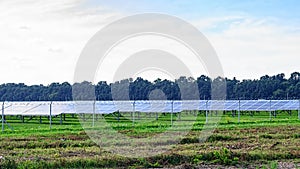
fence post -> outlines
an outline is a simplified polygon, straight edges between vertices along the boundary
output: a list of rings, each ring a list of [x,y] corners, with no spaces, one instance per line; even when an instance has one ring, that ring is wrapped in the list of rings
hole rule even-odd
[[[4,101],[2,104],[2,120],[1,118],[2,126],[2,132],[4,132]]]
[[[174,112],[173,108],[174,104],[173,106],[174,102],[172,99],[171,106],[171,127],[173,124],[173,112]]]
[[[208,101],[207,99],[205,106],[206,106],[205,110],[206,108],[206,124],[208,121]]]
[[[270,99],[269,106],[270,118],[270,122],[272,120],[272,116],[271,103],[272,103]]]
[[[238,123],[240,123],[240,101],[239,99],[238,106]]]
[[[94,100],[93,105],[93,116],[92,127],[94,127],[95,123],[95,108],[96,100]]]
[[[133,125],[134,127],[135,117],[135,99],[133,102],[133,116],[132,117]]]
[[[50,103],[50,115],[49,119],[50,117],[50,123],[49,121],[50,125],[50,131],[52,128],[52,100]]]
[[[298,108],[298,118],[300,121],[300,100],[299,98],[298,103],[299,103]]]

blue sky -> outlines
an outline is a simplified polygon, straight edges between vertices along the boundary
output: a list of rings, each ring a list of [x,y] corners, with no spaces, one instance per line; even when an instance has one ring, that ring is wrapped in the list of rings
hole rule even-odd
[[[125,15],[129,15],[148,12],[153,13],[162,13],[172,15],[181,18],[190,22],[196,21],[200,22],[209,18],[230,17],[231,19],[217,22],[213,27],[198,28],[204,32],[221,32],[227,29],[231,23],[248,18],[259,20],[263,20],[267,24],[281,27],[287,29],[281,31],[286,31],[287,33],[296,32],[300,32],[300,1],[296,0],[223,0],[151,0],[153,1],[145,0],[115,0],[111,1],[103,0],[88,0],[83,3],[83,6],[92,7],[100,5],[110,10],[123,13]]]
[[[46,0],[42,1],[30,0],[2,0],[0,4],[0,49],[1,61],[0,72],[7,72],[1,75],[0,83],[6,83],[10,82],[32,84],[48,84],[52,82],[62,82],[67,81],[72,83],[77,60],[84,46],[93,35],[103,27],[120,18],[139,13],[162,13],[179,17],[197,27],[208,39],[216,51],[223,67],[224,73],[228,78],[236,77],[240,79],[257,79],[266,74],[273,75],[284,72],[288,78],[292,72],[300,70],[300,11],[300,0],[172,0],[95,0]],[[103,73],[109,75],[111,71]],[[201,71],[198,75],[206,73]],[[104,76],[103,80],[108,80]]]
[[[239,14],[246,15],[250,15],[254,17],[273,17],[284,20],[293,21],[299,21],[300,15],[300,1],[296,0],[229,0],[187,0],[189,1],[181,0],[151,0],[153,1],[145,0],[125,0],[115,0],[111,1],[103,0],[91,0],[86,2],[87,5],[93,6],[98,5],[102,5],[115,10],[130,13],[153,12],[159,12],[166,13],[189,19],[227,15],[234,15]]]
[[[114,11],[123,13],[128,15],[141,13],[154,12],[162,13],[172,15],[183,19],[192,22],[195,20],[199,20],[208,18],[230,16],[239,16],[246,18],[262,19],[271,24],[285,26],[288,32],[295,31],[300,33],[300,1],[296,0],[151,0],[153,1],[145,0],[115,0],[111,1],[103,0],[86,0],[83,6],[89,7],[102,6]],[[240,18],[228,21],[220,22],[213,28],[206,29],[204,28],[199,31],[208,32],[213,32],[222,31],[228,28],[228,22],[234,22]]]

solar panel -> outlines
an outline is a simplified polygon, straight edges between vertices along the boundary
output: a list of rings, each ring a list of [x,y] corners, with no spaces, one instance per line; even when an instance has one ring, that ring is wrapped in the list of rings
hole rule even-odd
[[[181,106],[182,104],[181,102],[177,101],[160,101],[152,100],[150,101],[136,101],[134,102],[135,108],[136,111],[145,112],[181,112],[182,110]]]
[[[227,100],[191,100],[187,101],[151,100],[145,101],[71,101],[63,102],[65,101],[56,102],[37,102],[4,102],[4,115],[13,115],[34,116],[32,115],[49,116],[50,114],[50,105],[51,107],[51,115],[58,115],[62,113],[67,114],[77,114],[75,113],[83,114],[81,113],[90,114],[94,113],[99,114],[107,114],[112,113],[117,111],[124,112],[132,112],[134,111],[150,113],[153,112],[180,112],[186,110],[223,110],[230,111],[234,110],[249,111],[264,111],[287,110],[300,110],[300,101],[298,100]]]
[[[177,102],[182,102],[182,110],[199,110],[200,108],[200,104],[201,104],[199,100],[191,100],[187,101],[179,101]]]
[[[215,110],[219,111],[221,110],[225,110],[225,101],[223,100],[209,100],[207,103],[207,110]]]
[[[13,102],[4,102],[4,115],[21,115],[22,113],[22,109],[20,109],[18,110],[14,105],[15,104],[19,104],[15,102],[14,103],[13,105]]]
[[[235,110],[239,110],[239,101],[237,100],[226,100],[225,103],[224,110],[229,111]]]
[[[50,114],[50,102],[29,102],[29,104],[25,107],[27,108],[23,110],[22,115],[23,116],[32,116],[36,115],[41,116],[49,116]],[[52,115],[57,115],[61,113],[56,112],[52,112]]]
[[[36,101],[38,102],[5,102],[4,105],[4,114],[7,115],[14,115],[31,116],[37,115],[40,116],[49,116],[50,114],[50,102],[40,102]],[[57,115],[61,113],[62,112],[52,112],[52,115]]]
[[[71,114],[76,114],[75,103],[70,101],[62,101],[58,102],[52,102],[52,112],[56,113]]]
[[[135,104],[135,110],[140,112],[144,112],[148,113],[151,112],[151,105],[149,101],[136,101]]]
[[[257,102],[252,105],[251,109],[255,110],[256,111],[269,111],[271,110],[271,106],[272,102],[267,100],[258,100]]]
[[[172,105],[173,103],[173,112],[175,113],[182,112],[183,111],[182,106],[183,105],[181,101],[173,101]]]
[[[113,101],[97,101],[95,106],[96,110],[96,113],[99,114],[108,114],[118,111],[118,110]]]
[[[300,109],[300,101],[296,100],[289,100],[282,108],[282,110],[296,110]]]
[[[266,100],[241,100],[240,103],[240,110],[243,111],[269,111],[270,109],[270,101]]]
[[[94,112],[94,106],[95,102],[93,101],[75,101],[74,104],[75,109],[76,113],[81,114],[93,114]]]
[[[133,105],[134,101],[113,101],[114,104],[116,108],[119,112],[132,112],[134,111],[134,107]]]
[[[272,111],[279,110],[284,110],[285,105],[289,103],[289,101],[287,100],[272,100],[271,103],[271,109]]]
[[[209,110],[208,103],[210,101],[206,100],[200,100],[200,104],[199,102],[200,106],[199,109],[202,110]]]

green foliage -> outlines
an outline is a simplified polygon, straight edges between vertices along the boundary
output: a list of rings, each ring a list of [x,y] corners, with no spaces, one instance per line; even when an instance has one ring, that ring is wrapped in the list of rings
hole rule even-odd
[[[268,134],[264,134],[259,136],[261,138],[268,139],[272,139],[272,136]]]
[[[95,92],[96,100],[121,100],[128,99],[126,95],[121,95],[128,93],[120,91],[124,91],[124,87],[129,87],[129,100],[148,100],[150,95],[153,90],[157,89],[162,90],[168,100],[176,100],[181,99],[181,95],[180,90],[184,89],[185,93],[184,99],[188,100],[193,99],[211,99],[211,84],[219,80],[225,82],[227,86],[227,99],[286,99],[288,97],[292,99],[300,98],[300,72],[295,72],[291,74],[290,78],[286,79],[284,74],[280,74],[272,76],[265,75],[258,80],[244,80],[240,81],[235,78],[231,79],[227,78],[223,79],[222,78],[212,79],[204,75],[202,75],[196,79],[189,77],[180,77],[174,81],[158,79],[152,82],[139,77],[135,80],[131,79],[126,79],[109,84],[104,81],[100,81],[95,85],[90,82],[85,81],[80,83],[76,83],[72,85],[66,82],[62,83],[52,83],[48,86],[40,85],[36,85],[28,86],[23,83],[16,84],[14,83],[9,83],[0,85],[0,101],[68,101],[74,99],[89,99],[93,98],[87,94]],[[120,94],[112,98],[111,90]],[[162,96],[151,99],[166,99]],[[75,89],[75,95],[72,95],[72,89]],[[195,91],[198,90],[200,95]],[[228,122],[232,122],[229,119]]]
[[[215,161],[221,164],[228,165],[235,163],[238,161],[238,158],[234,156],[232,152],[226,148],[222,148],[222,149],[217,151],[217,150],[213,152]]]
[[[296,133],[294,135],[293,133],[293,138],[298,139],[296,138],[300,138],[300,134]]]
[[[183,138],[180,142],[180,144],[188,144],[195,143],[199,143],[199,138],[197,137],[185,137],[187,138]]]
[[[0,160],[0,168],[3,169],[1,168],[6,169],[16,169],[17,167],[17,162],[16,164],[15,160],[11,159],[12,158],[2,157]]]
[[[233,140],[237,139],[227,135],[211,135],[208,139],[207,141],[210,142],[221,141],[225,141]]]
[[[277,169],[278,167],[278,162],[274,161],[273,160],[270,164],[270,169]]]
[[[226,148],[223,148],[219,150],[214,150],[213,152],[209,152],[204,154],[199,154],[193,157],[192,162],[192,163],[197,164],[198,164],[202,161],[211,161],[214,163],[216,163],[226,165],[234,165],[238,163],[239,159],[239,158],[235,156],[235,154]]]
[[[144,158],[140,158],[139,157],[138,162],[134,163],[130,168],[156,168],[161,167],[161,166],[157,160],[155,163],[151,163],[151,162]]]

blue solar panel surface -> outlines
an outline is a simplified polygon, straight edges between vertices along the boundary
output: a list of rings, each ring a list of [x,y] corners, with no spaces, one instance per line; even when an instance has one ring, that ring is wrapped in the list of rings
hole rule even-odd
[[[25,116],[40,115],[50,116],[50,106],[51,108],[51,115],[68,114],[79,114],[83,113],[90,114],[94,113],[97,114],[109,114],[115,112],[144,112],[148,113],[157,112],[165,112],[174,113],[183,111],[202,110],[207,110],[211,111],[215,110],[222,111],[222,110],[229,111],[235,110],[246,111],[264,111],[287,110],[300,110],[300,100],[230,100],[201,100],[179,101],[169,101],[154,100],[150,101],[82,101],[40,102],[3,102],[4,112],[5,115],[21,115]]]

